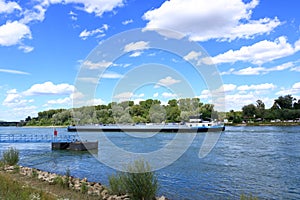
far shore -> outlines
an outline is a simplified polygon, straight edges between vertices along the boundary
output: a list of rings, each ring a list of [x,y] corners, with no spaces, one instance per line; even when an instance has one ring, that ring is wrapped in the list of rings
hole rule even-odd
[[[300,122],[277,122],[273,123],[267,122],[269,123],[225,123],[225,126],[300,126]]]

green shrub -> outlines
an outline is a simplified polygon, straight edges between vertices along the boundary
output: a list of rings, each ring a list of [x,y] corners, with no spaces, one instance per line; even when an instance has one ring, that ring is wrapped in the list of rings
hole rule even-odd
[[[118,172],[117,175],[109,177],[110,189],[113,194],[123,194],[127,193],[131,199],[136,200],[150,200],[155,199],[156,194],[158,189],[158,183],[156,175],[152,172],[149,164],[144,162],[140,160],[141,161],[136,161],[132,164],[127,167],[125,172]]]
[[[12,166],[17,164],[19,161],[19,151],[16,149],[12,147],[7,150],[8,151],[3,152],[2,159],[2,160],[4,164]]]
[[[84,194],[86,194],[88,190],[88,187],[86,182],[82,182],[81,187],[81,192]]]
[[[126,194],[126,187],[121,174],[119,173],[115,174],[117,175],[111,175],[109,178],[109,187],[110,185],[109,192],[112,194],[118,195],[122,195]]]
[[[54,184],[62,186],[64,189],[66,185],[65,182],[61,176],[56,176],[54,179]]]
[[[240,200],[258,200],[258,198],[253,196],[251,195],[253,194],[248,195],[250,196],[243,194],[240,196]]]
[[[36,169],[32,169],[32,176],[33,178],[37,178],[38,176],[37,170]]]
[[[68,188],[69,186],[69,184],[71,173],[69,168],[66,168],[65,177],[63,183],[64,181],[64,187]]]

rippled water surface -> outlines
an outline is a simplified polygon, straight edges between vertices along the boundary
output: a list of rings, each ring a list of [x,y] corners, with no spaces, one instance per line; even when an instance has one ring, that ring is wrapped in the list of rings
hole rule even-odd
[[[266,127],[227,127],[214,148],[206,157],[199,159],[198,153],[205,134],[201,133],[196,136],[188,150],[173,164],[156,172],[160,183],[159,195],[164,195],[171,199],[188,199],[192,200],[205,199],[239,199],[241,194],[251,194],[262,199],[300,199],[300,126],[288,127],[264,126]],[[51,143],[44,143],[0,143],[1,152],[12,146],[20,150],[21,156],[20,164],[37,168],[48,171],[64,174],[68,167],[72,175],[81,178],[86,177],[91,181],[97,181],[108,185],[108,176],[116,171],[100,162],[93,156],[99,156],[100,152],[96,155],[82,152],[60,151],[51,151]],[[106,135],[113,143],[127,151],[146,153],[162,148],[173,139],[175,134],[160,133],[148,138],[135,137],[121,133],[107,133]],[[0,134],[53,134],[53,128],[24,128],[0,128]],[[86,133],[87,139],[98,139],[99,133]],[[59,134],[68,134],[65,128],[58,129]],[[110,156],[102,155],[101,159],[115,159]],[[164,158],[156,158],[162,162]]]

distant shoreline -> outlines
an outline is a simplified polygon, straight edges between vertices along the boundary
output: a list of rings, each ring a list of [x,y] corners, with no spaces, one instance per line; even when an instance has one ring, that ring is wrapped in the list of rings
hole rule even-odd
[[[225,123],[225,126],[300,126],[300,122],[277,122],[273,123],[238,123],[234,124],[229,123]]]

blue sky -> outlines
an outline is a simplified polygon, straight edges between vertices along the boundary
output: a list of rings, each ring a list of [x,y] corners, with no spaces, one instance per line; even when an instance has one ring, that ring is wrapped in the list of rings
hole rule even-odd
[[[147,1],[137,0],[42,0],[14,1],[0,0],[0,120],[21,120],[28,116],[36,116],[39,111],[60,108],[71,108],[73,100],[84,95],[78,91],[76,84],[84,66],[100,68],[105,71],[102,75],[85,79],[96,86],[93,98],[86,100],[86,104],[108,103],[114,100],[132,100],[136,102],[149,98],[159,99],[165,104],[170,98],[187,97],[187,95],[180,96],[175,90],[187,84],[193,89],[192,97],[198,97],[204,102],[212,102],[206,80],[196,76],[192,66],[186,61],[192,61],[216,68],[222,80],[222,88],[225,93],[225,102],[226,110],[241,110],[242,106],[262,100],[268,108],[273,104],[273,100],[282,95],[290,94],[300,100],[300,20],[299,9],[300,3],[296,0],[283,1],[279,0],[270,1],[214,0],[209,1],[203,0],[151,0]],[[114,62],[100,63],[88,62],[89,55],[95,48],[116,35],[137,28],[145,30],[158,29],[167,29],[181,33],[188,40],[201,46],[207,53],[206,57],[194,51],[181,57],[158,50],[154,50],[149,47],[149,41],[144,40],[127,43],[128,51],[124,48],[124,55]],[[131,84],[126,80],[138,69],[145,69],[144,77],[152,77],[152,84],[142,84],[134,88],[126,87],[118,90],[119,85]],[[159,33],[164,39],[172,36],[165,33]]]

